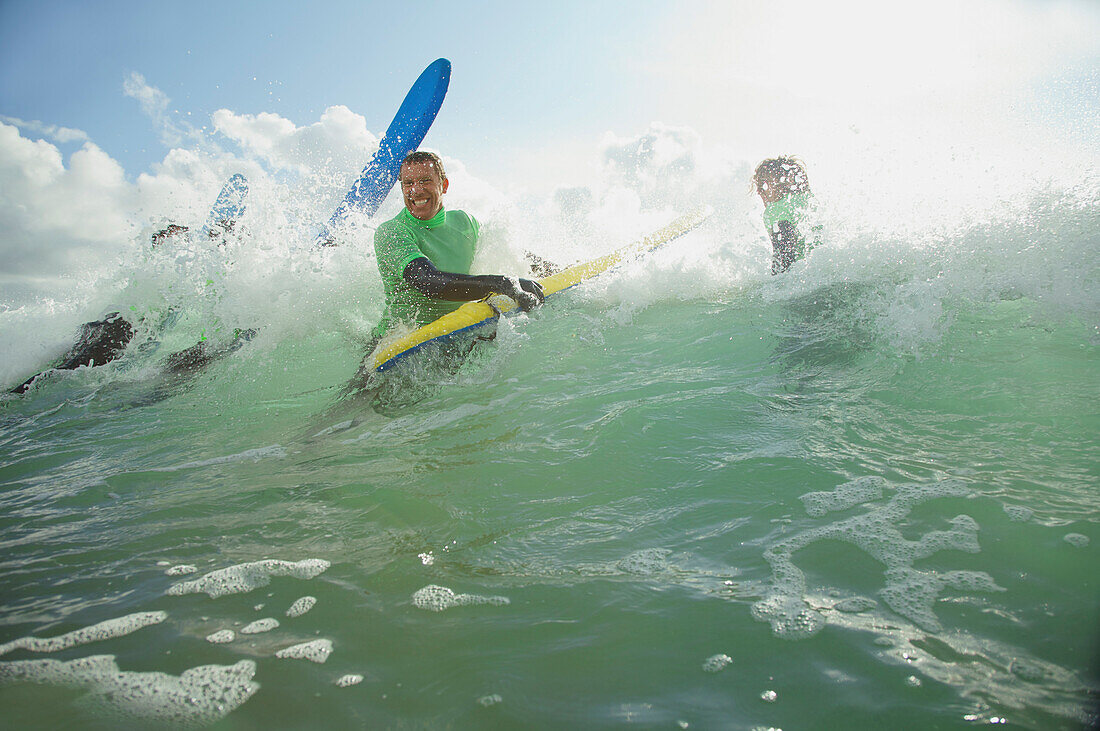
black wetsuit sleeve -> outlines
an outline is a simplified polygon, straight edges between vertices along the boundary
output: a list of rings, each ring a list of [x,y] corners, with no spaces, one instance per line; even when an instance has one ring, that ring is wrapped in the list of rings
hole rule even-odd
[[[453,301],[467,301],[480,299],[494,293],[503,294],[513,298],[524,310],[542,302],[543,296],[541,286],[532,280],[521,279],[517,280],[500,275],[469,275],[439,271],[427,257],[420,257],[409,263],[404,270],[402,275],[406,282],[418,291],[429,297]]]
[[[796,226],[789,221],[779,221],[770,232],[773,250],[772,275],[779,274],[787,271],[795,261],[803,255],[803,239]]]

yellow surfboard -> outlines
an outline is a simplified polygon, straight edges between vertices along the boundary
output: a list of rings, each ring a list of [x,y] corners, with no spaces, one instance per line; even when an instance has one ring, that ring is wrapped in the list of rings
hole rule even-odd
[[[512,299],[503,295],[495,294],[481,300],[466,303],[454,311],[390,343],[384,343],[369,356],[366,371],[381,372],[389,369],[418,350],[433,343],[440,343],[460,335],[473,335],[490,326],[494,326],[498,318],[515,309],[517,305]],[[622,262],[663,245],[698,227],[713,212],[710,207],[704,206],[682,216],[663,228],[639,241],[588,262],[577,264],[539,280],[546,298],[602,273]]]

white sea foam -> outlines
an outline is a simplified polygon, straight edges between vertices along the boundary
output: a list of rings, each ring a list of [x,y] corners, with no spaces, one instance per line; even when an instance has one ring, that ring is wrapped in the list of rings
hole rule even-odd
[[[1085,535],[1077,533],[1069,533],[1064,536],[1064,541],[1076,547],[1081,548],[1087,547],[1091,540]]]
[[[837,602],[833,607],[838,611],[846,613],[860,613],[872,610],[878,605],[876,601],[867,597],[862,597],[858,596],[848,598]]]
[[[236,636],[233,630],[227,629],[217,631],[207,636],[206,640],[213,644],[224,644],[233,642]]]
[[[250,623],[240,630],[241,634],[256,634],[268,632],[279,627],[279,623],[277,619],[271,618],[263,618]]]
[[[333,644],[331,640],[325,639],[320,639],[295,645],[276,652],[276,657],[282,659],[305,659],[317,663],[324,663],[333,651]]]
[[[360,674],[346,674],[335,681],[335,685],[342,688],[350,687],[362,683],[364,679],[364,676]]]
[[[412,598],[415,606],[419,608],[431,611],[440,611],[459,606],[486,604],[500,606],[510,604],[510,599],[500,596],[485,596],[466,594],[457,594],[449,588],[436,585],[429,585],[414,593]]]
[[[707,658],[703,663],[702,668],[705,672],[716,673],[724,669],[732,662],[732,658],[728,654],[720,653]]]
[[[303,596],[297,600],[289,607],[285,613],[287,617],[298,617],[310,611],[316,603],[316,598],[309,596]]]
[[[192,668],[177,676],[156,672],[130,672],[120,670],[113,655],[100,655],[64,662],[53,660],[35,660],[0,663],[0,684],[25,683],[87,689],[88,693],[77,700],[78,705],[89,710],[98,718],[126,726],[154,723],[179,728],[194,728],[207,726],[223,718],[250,698],[260,686],[252,681],[256,669],[255,662],[244,660],[230,666],[209,665]]]
[[[619,570],[629,573],[643,575],[653,574],[666,570],[669,565],[668,559],[671,553],[668,549],[651,548],[637,551],[626,556],[617,562],[616,566]]]
[[[195,593],[205,593],[214,598],[229,594],[245,593],[269,584],[273,576],[288,576],[305,580],[311,579],[328,569],[331,564],[327,561],[320,559],[307,559],[297,562],[269,559],[260,561],[236,565],[209,573],[196,580],[178,583],[171,586],[166,593],[170,595],[181,595]]]
[[[919,669],[919,674],[943,684],[961,688],[964,695],[983,694],[997,698],[1004,707],[1014,709],[1044,709],[1048,712],[1070,718],[1080,718],[1081,707],[1072,699],[1072,695],[1086,692],[1090,682],[1075,672],[1034,656],[1022,647],[1001,642],[988,636],[975,636],[964,630],[937,633],[934,637],[902,618],[894,617],[886,620],[878,613],[837,613],[825,596],[813,595],[809,600],[827,616],[827,621],[851,631],[860,631],[874,637],[875,653],[884,660],[911,673]]]
[[[102,622],[52,638],[25,637],[0,645],[0,656],[16,649],[24,649],[34,652],[55,652],[76,646],[126,635],[145,627],[163,622],[168,616],[166,612],[157,611],[130,614],[123,617]]]
[[[192,574],[198,571],[197,567],[190,565],[178,565],[170,568],[165,571],[165,574],[169,576],[179,576]]]
[[[804,531],[767,548],[764,555],[773,568],[772,586],[763,599],[752,605],[753,617],[770,623],[776,635],[792,638],[809,636],[820,630],[825,622],[823,615],[806,601],[806,578],[792,560],[795,553],[818,541],[830,539],[843,541],[859,547],[886,566],[884,586],[880,593],[890,608],[929,631],[937,631],[941,626],[933,610],[936,599],[946,587],[990,592],[1003,590],[986,573],[969,571],[940,572],[913,568],[914,562],[942,550],[956,550],[976,553],[980,550],[977,539],[978,526],[970,516],[960,515],[949,521],[952,529],[930,532],[916,540],[908,540],[900,532],[901,524],[914,505],[939,497],[965,497],[971,492],[960,480],[950,479],[928,485],[908,484],[899,486],[895,495],[884,503],[873,502],[883,486],[876,480],[856,480],[840,486],[831,494],[813,492],[806,506],[813,516],[864,504],[867,512],[837,522]]]
[[[828,512],[845,510],[882,497],[885,480],[877,476],[860,477],[848,483],[841,485],[831,492],[815,492],[802,495],[801,499],[808,514],[814,517],[819,517]]]

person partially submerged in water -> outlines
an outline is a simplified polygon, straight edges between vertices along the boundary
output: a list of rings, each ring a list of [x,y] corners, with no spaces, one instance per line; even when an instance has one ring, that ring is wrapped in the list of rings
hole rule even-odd
[[[372,334],[380,339],[398,323],[419,327],[455,310],[464,302],[497,293],[509,296],[525,311],[543,302],[542,288],[537,281],[493,274],[473,276],[470,271],[479,242],[480,227],[474,218],[463,211],[444,209],[443,198],[450,185],[439,156],[425,151],[417,151],[407,155],[400,168],[399,181],[405,207],[398,215],[378,226],[374,240],[377,262],[386,295],[386,309],[382,320]]]
[[[77,340],[62,357],[45,370],[33,375],[8,392],[15,394],[25,394],[38,379],[52,372],[104,365],[121,358],[138,330],[119,311],[107,313],[101,320],[83,323]],[[256,330],[237,328],[229,344],[214,349],[205,338],[194,346],[170,355],[166,361],[166,368],[173,373],[189,373],[200,369],[218,357],[234,351],[255,336]],[[163,246],[170,249],[171,241],[190,232],[188,227],[172,223],[151,235],[151,245],[154,250]],[[225,246],[227,236],[233,232],[235,220],[230,218],[220,218],[211,223],[204,229],[208,238],[219,246]]]
[[[785,272],[819,243],[816,239],[817,231],[815,226],[809,243],[804,234],[805,220],[813,198],[804,164],[799,158],[792,156],[783,156],[764,160],[757,166],[753,178],[753,185],[765,206],[763,218],[772,243],[773,252],[771,273],[775,275]]]
[[[401,165],[398,180],[405,207],[393,218],[380,224],[375,232],[374,243],[378,268],[386,298],[385,311],[365,348],[368,354],[348,389],[359,390],[370,374],[370,354],[384,339],[401,330],[419,328],[459,308],[463,303],[497,294],[508,296],[525,312],[542,303],[544,296],[541,284],[536,280],[497,274],[470,274],[480,242],[480,227],[476,219],[464,211],[444,208],[443,198],[451,185],[439,156],[427,151],[414,151],[406,156]],[[532,272],[551,267],[550,263],[528,254]]]

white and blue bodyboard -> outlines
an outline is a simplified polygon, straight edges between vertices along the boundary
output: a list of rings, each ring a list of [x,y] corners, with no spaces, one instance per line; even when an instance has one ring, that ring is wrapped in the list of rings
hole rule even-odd
[[[207,218],[202,230],[203,236],[210,237],[216,234],[215,226],[227,230],[224,222],[229,222],[231,227],[245,212],[247,195],[249,190],[246,178],[240,174],[233,174],[225,184],[221,190]]]

